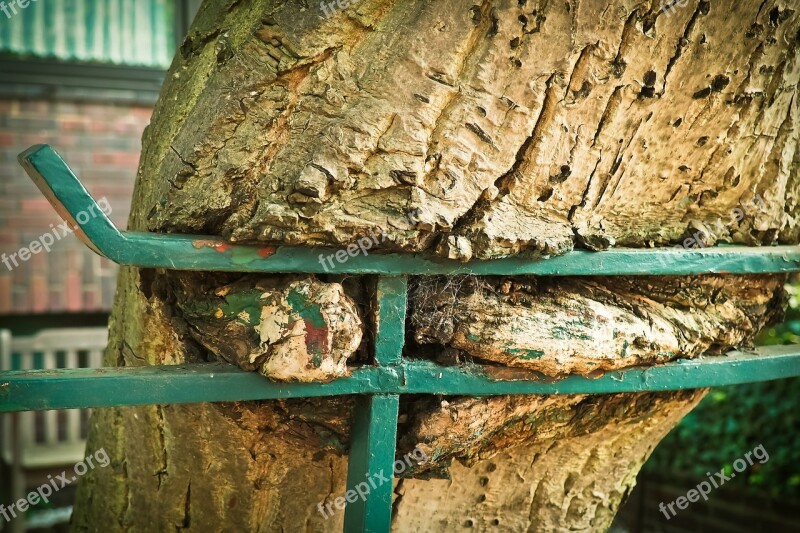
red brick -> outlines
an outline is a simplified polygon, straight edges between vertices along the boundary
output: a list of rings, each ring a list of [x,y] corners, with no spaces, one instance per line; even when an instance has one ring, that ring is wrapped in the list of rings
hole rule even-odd
[[[71,270],[66,273],[64,281],[66,310],[71,311],[78,311],[82,310],[82,289],[79,271]]]
[[[92,120],[88,126],[88,131],[91,133],[104,133],[113,131],[112,126],[107,120]]]
[[[140,154],[138,153],[123,153],[121,152],[114,155],[114,160],[117,165],[124,167],[130,167],[134,168],[138,167]]]
[[[40,252],[36,254],[33,254],[28,262],[29,263],[29,267],[33,273],[38,274],[46,274],[48,267],[48,257],[49,253],[43,247]]]
[[[77,146],[78,142],[78,137],[74,135],[59,135],[57,142],[52,142],[50,143],[56,145],[57,149],[69,148],[73,148]]]
[[[98,165],[109,165],[114,163],[113,154],[109,153],[104,153],[100,152],[93,155],[93,162]]]
[[[86,132],[89,128],[89,123],[87,119],[75,117],[64,117],[59,119],[58,123],[59,125],[59,129],[63,132]]]
[[[84,291],[84,310],[98,310],[101,306],[101,300],[100,295],[98,290],[86,287]]]
[[[125,120],[116,122],[112,131],[119,135],[133,136],[140,137],[146,124],[141,124],[126,118]]]
[[[34,274],[30,276],[31,305],[33,312],[41,313],[50,310],[49,293],[46,277],[42,275]]]
[[[6,218],[4,222],[4,229],[9,230],[15,233],[20,233],[23,231],[31,231],[40,234],[45,231],[49,231],[49,223],[56,224],[62,222],[57,214],[51,209],[52,214],[45,217],[38,213],[23,213],[15,214]]]
[[[38,100],[28,101],[0,100],[0,113],[9,127],[0,130],[0,251],[13,254],[61,221],[16,162],[16,154],[31,144],[47,142],[55,146],[96,198],[107,197],[113,208],[112,217],[120,227],[125,227],[139,158],[141,132],[151,119],[152,111],[150,107],[90,103],[86,104]],[[55,243],[50,254],[41,253],[4,276],[0,265],[0,314],[51,311],[80,311],[87,308],[108,310],[114,288],[115,266],[110,264],[95,268],[84,268],[86,250],[72,235]]]
[[[12,276],[5,274],[0,274],[0,313],[5,314],[10,313],[12,309]],[[3,264],[0,268],[6,271],[6,267]]]
[[[130,109],[134,116],[142,120],[149,122],[152,116],[152,109],[148,107],[135,107]]]
[[[17,234],[11,232],[5,231],[0,231],[0,246],[5,250],[16,251],[19,240]],[[10,250],[13,244],[14,249]]]
[[[42,197],[43,198],[26,198],[22,199],[21,204],[21,210],[24,212],[48,212],[52,213],[54,209],[46,198]]]
[[[113,165],[124,168],[131,168],[135,170],[138,165],[139,158],[139,154],[130,152],[100,152],[93,155],[93,162],[97,165]]]

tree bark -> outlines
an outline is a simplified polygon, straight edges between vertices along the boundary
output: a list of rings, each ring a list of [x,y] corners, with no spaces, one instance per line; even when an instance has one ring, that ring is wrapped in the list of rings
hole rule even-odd
[[[607,529],[620,505],[633,488],[637,472],[657,444],[688,410],[695,406],[706,391],[699,390],[668,394],[623,394],[606,397],[571,397],[565,400],[574,406],[575,410],[547,409],[549,419],[524,429],[527,439],[488,458],[476,456],[465,463],[454,463],[450,470],[450,479],[435,480],[403,479],[397,485],[392,529],[399,532],[414,531],[446,532],[464,530],[516,532],[589,531],[603,531]],[[565,399],[537,399],[536,401],[563,404]],[[442,417],[447,416],[449,408],[442,408]]]
[[[662,9],[660,1],[359,0],[342,9],[275,0],[205,1],[175,59],[145,137],[129,226],[132,230],[216,235],[234,242],[346,245],[375,231],[385,236],[380,248],[431,253],[461,259],[562,253],[577,248],[796,242],[800,159],[797,84],[800,74],[800,10],[786,2],[691,2]],[[590,397],[404,398],[398,451],[422,446],[433,460],[398,482],[393,528],[404,530],[599,530],[607,527],[653,446],[700,398],[704,391]],[[343,516],[323,518],[316,505],[344,492],[351,399],[335,399],[101,409],[93,417],[88,449],[106,448],[113,465],[83,477],[72,525],[78,531],[116,530],[337,531]],[[464,358],[539,371],[549,375],[584,374],[747,346],[759,329],[781,314],[783,275],[651,278],[471,278],[415,280],[408,323],[413,355],[456,365]],[[111,326],[107,364],[136,366],[222,359],[280,380],[330,380],[369,355],[359,341],[373,335],[369,284],[353,277],[201,274],[122,268]]]

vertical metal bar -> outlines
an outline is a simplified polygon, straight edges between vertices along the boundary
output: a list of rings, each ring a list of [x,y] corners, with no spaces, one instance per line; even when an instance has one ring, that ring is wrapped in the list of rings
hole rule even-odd
[[[399,364],[402,359],[402,353],[405,337],[405,320],[407,305],[407,295],[408,281],[406,276],[400,276],[394,277],[382,276],[378,278],[377,289],[377,328],[375,348],[375,355],[376,363],[381,366]]]
[[[345,508],[344,531],[348,533],[389,533],[391,524],[393,485],[393,471],[395,456],[399,402],[399,394],[376,394],[371,396],[359,397],[351,431],[347,486],[349,490],[356,491],[355,500]],[[375,363],[381,366],[401,364],[405,334],[405,320],[407,304],[407,276],[388,277],[382,276],[378,278],[376,294],[377,309],[376,314],[377,329],[375,347]],[[369,491],[362,499],[358,490]]]
[[[356,495],[350,494],[354,501],[349,500],[345,511],[344,528],[345,533],[389,533],[391,523],[393,486],[393,467],[395,456],[399,395],[389,395],[377,394],[359,397],[352,428],[347,483],[348,490],[356,490]],[[357,492],[360,487],[362,493],[369,489],[367,496],[362,499]]]

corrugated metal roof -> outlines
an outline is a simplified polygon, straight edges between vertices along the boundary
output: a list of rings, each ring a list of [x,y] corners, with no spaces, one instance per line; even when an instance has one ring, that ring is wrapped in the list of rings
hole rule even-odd
[[[16,1],[11,5],[5,0],[6,9],[0,12],[0,51],[60,59],[167,68],[172,58],[175,48],[174,2],[170,0],[43,0],[33,1],[25,8],[20,8]]]

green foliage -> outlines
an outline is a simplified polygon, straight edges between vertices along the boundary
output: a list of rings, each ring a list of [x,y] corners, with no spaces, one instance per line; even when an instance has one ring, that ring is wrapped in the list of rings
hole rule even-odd
[[[756,342],[760,345],[800,344],[800,285],[787,285],[786,289],[789,295],[789,303],[785,319],[783,323],[764,330],[758,338]]]
[[[800,377],[774,381],[718,388],[711,391],[701,402],[659,445],[645,466],[645,471],[665,476],[670,473],[691,475],[700,481],[706,478],[706,472],[731,471],[733,462],[762,443],[770,458],[762,465],[755,459],[753,465],[730,482],[754,492],[767,493],[777,496],[800,497]],[[790,302],[785,322],[763,332],[757,344],[800,344],[800,286],[789,286]]]

